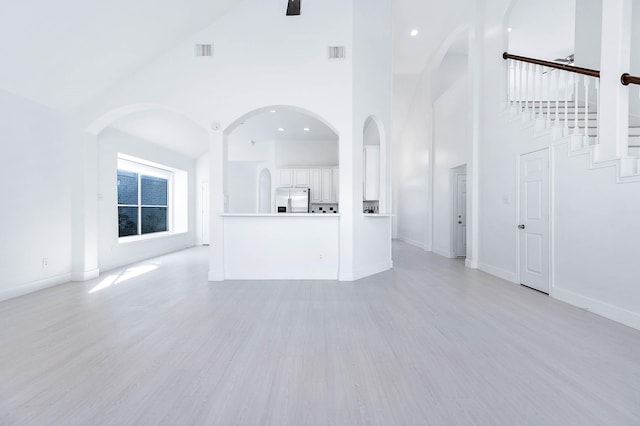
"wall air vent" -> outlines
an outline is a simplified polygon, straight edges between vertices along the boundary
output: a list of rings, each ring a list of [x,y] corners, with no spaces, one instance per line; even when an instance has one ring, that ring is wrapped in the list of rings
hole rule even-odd
[[[331,60],[344,60],[345,58],[345,47],[343,46],[330,46],[328,49],[328,59]]]
[[[196,44],[195,47],[195,56],[198,57],[212,57],[213,55],[213,46],[210,44]]]

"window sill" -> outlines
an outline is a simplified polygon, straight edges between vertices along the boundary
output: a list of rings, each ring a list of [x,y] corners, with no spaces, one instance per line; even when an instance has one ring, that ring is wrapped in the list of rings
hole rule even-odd
[[[157,233],[143,235],[139,235],[124,237],[118,237],[118,246],[124,246],[133,244],[170,238],[188,235],[188,232],[161,232]]]

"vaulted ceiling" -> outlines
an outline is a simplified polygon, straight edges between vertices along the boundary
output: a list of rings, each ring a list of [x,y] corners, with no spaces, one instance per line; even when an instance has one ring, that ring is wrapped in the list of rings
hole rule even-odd
[[[0,78],[0,89],[7,91],[57,109],[66,109],[75,107],[127,76],[182,40],[209,25],[242,0],[58,0],[54,1],[36,0],[1,0],[0,5]]]

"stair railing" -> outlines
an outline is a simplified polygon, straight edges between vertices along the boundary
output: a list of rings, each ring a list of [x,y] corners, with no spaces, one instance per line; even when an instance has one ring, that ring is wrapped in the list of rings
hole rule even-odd
[[[598,144],[598,112],[600,100],[600,71],[554,62],[514,55],[504,52],[503,57],[507,62],[507,104],[512,114],[521,117],[523,121],[535,120],[537,130],[550,129],[557,136],[572,136],[580,147]],[[595,89],[595,103],[590,100],[590,92]]]

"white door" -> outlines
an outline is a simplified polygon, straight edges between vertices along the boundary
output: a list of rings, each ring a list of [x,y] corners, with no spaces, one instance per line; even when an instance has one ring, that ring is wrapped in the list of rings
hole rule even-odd
[[[466,236],[467,232],[466,228],[467,216],[467,174],[456,174],[455,193],[454,230],[454,252],[456,257],[466,257],[467,248],[466,247]]]
[[[201,216],[202,224],[202,245],[210,245],[210,223],[209,208],[210,204],[209,183],[204,181],[202,184],[202,218]]]
[[[540,151],[522,155],[520,159],[520,203],[519,242],[520,256],[519,260],[520,280],[522,284],[548,294],[549,290],[549,236],[550,232],[549,221],[549,155],[548,148]]]

